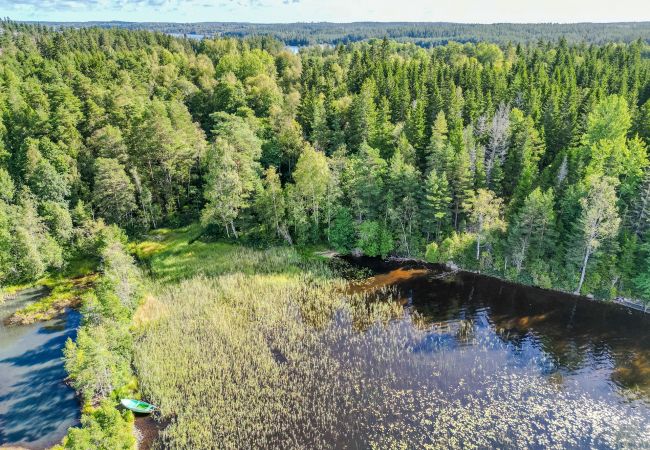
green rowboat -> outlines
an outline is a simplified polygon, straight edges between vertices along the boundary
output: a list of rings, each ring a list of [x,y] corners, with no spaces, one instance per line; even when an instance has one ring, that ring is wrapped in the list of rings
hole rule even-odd
[[[122,399],[121,404],[126,408],[134,412],[147,414],[153,412],[156,408],[155,406],[143,401],[132,399]]]

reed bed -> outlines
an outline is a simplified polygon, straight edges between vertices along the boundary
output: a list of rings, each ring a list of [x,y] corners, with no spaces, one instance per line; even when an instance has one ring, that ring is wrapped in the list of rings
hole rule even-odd
[[[570,380],[559,383],[543,374],[547,360],[512,361],[506,341],[470,320],[431,323],[410,310],[390,283],[371,290],[355,288],[335,275],[347,269],[305,256],[290,248],[259,250],[222,243],[207,243],[194,239],[200,231],[195,227],[178,230],[162,230],[135,248],[155,281],[152,293],[136,312],[134,361],[143,396],[160,407],[158,420],[165,425],[154,447],[179,449],[212,448],[525,448],[614,448],[639,447],[650,441],[650,417],[635,399],[623,404],[620,399],[602,398]]]
[[[466,448],[495,447],[505,448],[636,447],[650,441],[650,418],[632,402],[625,405],[596,397],[576,386],[559,385],[539,374],[540,360],[515,369],[504,357],[503,343],[469,321],[441,324],[426,324],[399,305],[390,289],[383,290],[385,301],[369,301],[360,293],[352,293],[322,265],[301,264],[300,270],[271,268],[252,275],[247,264],[257,265],[290,250],[275,250],[269,255],[257,255],[248,249],[243,262],[228,252],[229,262],[220,262],[218,271],[205,270],[176,284],[163,279],[148,306],[150,320],[145,320],[137,331],[134,360],[143,394],[160,408],[160,420],[168,424],[155,444],[156,448]],[[460,346],[449,352],[450,345]]]

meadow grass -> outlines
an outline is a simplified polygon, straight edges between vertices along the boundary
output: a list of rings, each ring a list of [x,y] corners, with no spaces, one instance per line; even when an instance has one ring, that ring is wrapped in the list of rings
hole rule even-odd
[[[307,257],[308,251],[300,251],[291,247],[276,247],[264,250],[223,242],[205,242],[199,239],[202,230],[199,225],[195,224],[180,229],[158,229],[151,233],[142,241],[132,244],[130,250],[145,267],[156,282],[165,284],[174,283],[199,275],[211,277],[231,273],[241,273],[250,275],[265,274],[299,275],[305,268],[305,262],[310,261],[312,271],[317,267],[327,277],[330,273],[321,258]]]
[[[504,343],[481,333],[471,321],[454,324],[427,324],[400,307],[391,289],[380,289],[385,301],[368,301],[364,294],[350,289],[327,264],[288,248],[258,250],[225,243],[191,242],[199,228],[191,227],[181,230],[165,230],[137,246],[142,261],[146,257],[154,280],[151,293],[135,314],[134,363],[143,397],[159,406],[157,419],[166,424],[156,444],[157,448],[458,448],[505,447],[510,448],[631,447],[650,440],[650,420],[633,405],[614,405],[604,399],[594,399],[582,390],[558,386],[532,370],[511,369],[499,350]],[[440,351],[435,358],[421,353],[417,346],[439,333],[454,333],[458,341],[474,343],[451,352]]]

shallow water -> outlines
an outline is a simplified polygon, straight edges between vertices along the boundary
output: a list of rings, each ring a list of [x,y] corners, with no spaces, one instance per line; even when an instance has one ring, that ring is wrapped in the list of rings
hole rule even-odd
[[[360,258],[354,264],[372,269],[375,275],[357,284],[352,290],[371,292],[379,299],[391,298],[404,304],[404,316],[386,327],[366,330],[360,338],[350,334],[344,343],[346,356],[358,351],[369,380],[379,380],[390,374],[390,389],[404,394],[404,407],[391,406],[386,416],[394,415],[385,428],[400,422],[392,438],[385,434],[374,441],[381,445],[426,443],[428,435],[433,443],[446,438],[435,425],[462,425],[447,438],[459,439],[460,444],[501,445],[508,447],[614,448],[646,445],[650,430],[650,315],[613,304],[592,301],[584,298],[508,283],[492,278],[465,272],[450,273],[418,263],[389,263]],[[600,435],[601,430],[611,426],[617,433]],[[368,402],[377,405],[383,393]]]
[[[14,298],[6,300],[0,307],[0,445],[13,445],[37,449],[49,447],[59,442],[70,426],[75,426],[79,421],[79,403],[72,388],[63,383],[66,376],[62,358],[62,351],[68,336],[74,339],[81,315],[76,311],[70,310],[60,318],[36,324],[20,326],[5,326],[2,321],[16,310],[46,294],[47,290],[40,287],[23,291]]]

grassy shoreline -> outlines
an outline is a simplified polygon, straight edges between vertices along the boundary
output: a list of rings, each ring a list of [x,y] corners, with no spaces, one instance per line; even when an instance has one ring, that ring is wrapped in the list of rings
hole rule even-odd
[[[26,306],[15,312],[3,321],[9,325],[26,325],[42,321],[47,321],[57,317],[63,313],[67,308],[77,308],[81,306],[81,298],[84,293],[91,289],[98,276],[95,272],[88,275],[82,275],[71,278],[65,277],[53,279],[49,278],[21,287],[17,292],[30,287],[41,286],[48,288],[50,292],[42,298]]]
[[[81,297],[93,287],[98,277],[96,262],[86,258],[73,259],[61,273],[51,274],[33,282],[7,286],[3,288],[0,297],[7,300],[21,291],[32,287],[43,286],[50,290],[49,294],[15,312],[3,321],[9,325],[25,325],[37,322],[50,320],[60,315],[68,308],[77,308],[81,306]]]
[[[474,374],[485,383],[485,398],[470,389],[450,393],[438,385],[435,377],[458,376],[454,362],[411,358],[404,345],[421,331],[416,317],[405,317],[403,308],[387,290],[386,301],[371,302],[344,289],[346,283],[329,263],[311,251],[287,247],[260,250],[222,242],[203,242],[192,239],[199,231],[196,225],[182,229],[157,231],[148,239],[131,246],[146,264],[153,282],[147,298],[135,311],[132,329],[134,337],[133,361],[140,394],[160,408],[154,417],[162,427],[156,443],[163,448],[209,448],[215,441],[225,448],[265,448],[326,447],[333,442],[363,443],[374,448],[411,448],[420,445],[425,429],[432,443],[449,443],[449,447],[462,448],[466,442],[482,442],[486,448],[508,435],[510,447],[536,446],[527,423],[541,421],[551,411],[562,411],[549,427],[556,427],[555,442],[571,442],[573,430],[578,430],[578,439],[587,438],[590,427],[596,427],[605,443],[617,438],[603,426],[610,421],[614,430],[625,429],[626,412],[616,415],[606,403],[591,404],[586,398],[558,390],[554,385],[534,376],[508,372],[482,376],[482,354],[477,354]],[[431,385],[403,387],[398,368],[410,364],[435,375]],[[409,420],[393,420],[396,410],[407,414]],[[416,323],[413,328],[400,326],[401,319]],[[455,404],[445,400],[450,394],[461,396]],[[565,420],[578,410],[578,419]],[[491,419],[487,422],[483,411],[489,411]]]

